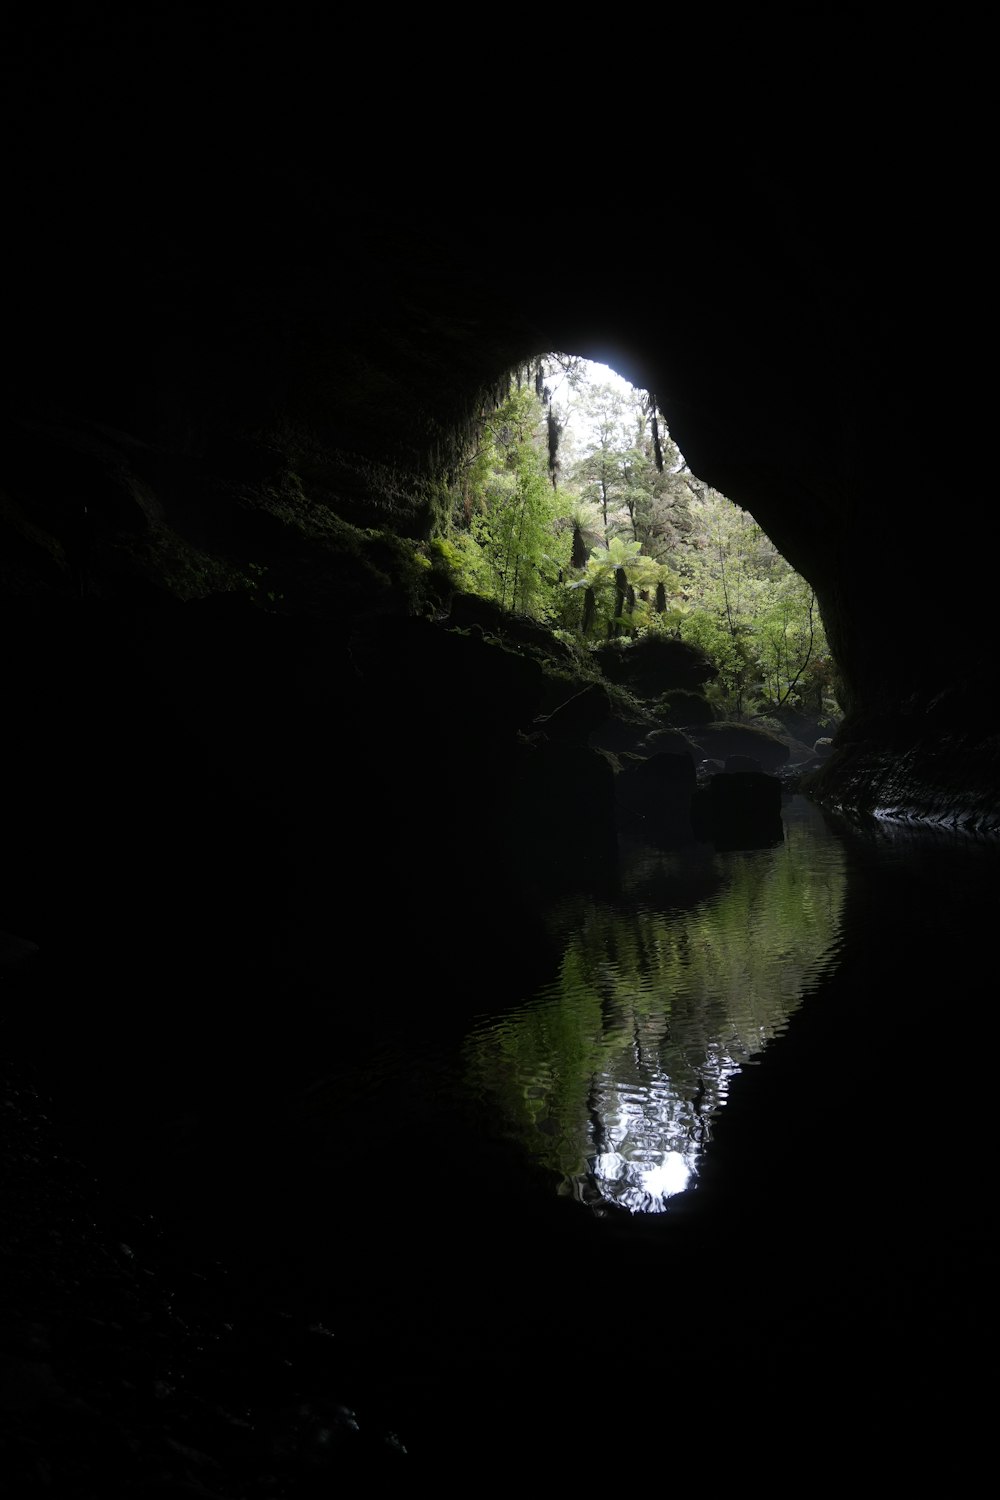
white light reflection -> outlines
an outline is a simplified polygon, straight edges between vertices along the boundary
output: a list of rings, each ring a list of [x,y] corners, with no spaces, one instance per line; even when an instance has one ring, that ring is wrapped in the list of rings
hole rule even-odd
[[[837,962],[839,925],[845,885],[842,850],[806,804],[784,815],[787,835],[781,848],[718,859],[719,890],[688,908],[672,905],[676,865],[654,851],[635,858],[627,890],[643,896],[633,909],[582,897],[569,901],[560,915],[565,949],[560,974],[532,999],[499,1015],[485,1016],[467,1042],[467,1087],[493,1110],[494,1128],[523,1146],[556,1179],[556,1190],[603,1215],[613,1208],[635,1214],[661,1214],[698,1186],[703,1151],[710,1150],[714,1119],[727,1102],[731,1080],[783,1031],[815,976]]]
[[[658,1204],[684,1191],[690,1183],[694,1170],[680,1151],[668,1151],[660,1163],[644,1166],[628,1161],[618,1152],[603,1153],[591,1158],[588,1164],[592,1178],[607,1199],[639,1211],[656,1212]]]
[[[669,1152],[659,1166],[642,1171],[642,1185],[650,1196],[667,1198],[685,1190],[693,1173],[679,1152]]]
[[[706,1066],[689,1098],[681,1094],[663,1070],[653,1068],[638,1078],[632,1061],[627,1079],[606,1072],[593,1082],[591,1100],[591,1137],[599,1148],[587,1157],[584,1172],[566,1184],[572,1195],[594,1207],[603,1201],[636,1213],[663,1213],[670,1199],[694,1186],[698,1157],[710,1137],[709,1121],[725,1101],[729,1078],[739,1071],[739,1061],[718,1049],[706,1061]]]

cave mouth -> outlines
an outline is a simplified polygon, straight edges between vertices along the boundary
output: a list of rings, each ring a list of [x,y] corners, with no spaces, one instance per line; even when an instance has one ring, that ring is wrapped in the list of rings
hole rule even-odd
[[[694,470],[747,508],[820,593],[855,717],[830,786],[835,804],[999,828],[992,549],[965,548],[960,609],[929,608],[926,527],[906,523],[947,440],[957,533],[987,536],[991,485],[974,483],[988,400],[966,337],[982,320],[986,202],[966,109],[927,111],[924,97],[887,112],[891,135],[842,129],[842,98],[827,113],[836,135],[756,130],[759,97],[722,138],[697,128],[669,154],[673,188],[655,214],[683,212],[683,234],[594,233],[591,221],[562,236],[563,266],[540,273],[539,188],[519,136],[497,146],[500,95],[480,89],[490,120],[458,119],[453,82],[439,91],[447,130],[425,149],[426,74],[388,182],[383,134],[359,129],[355,93],[330,87],[329,49],[313,48],[324,77],[302,83],[308,40],[297,28],[285,72],[298,104],[281,131],[279,31],[267,20],[259,90],[229,23],[197,40],[182,26],[174,50],[200,73],[193,94],[163,63],[161,28],[148,55],[117,33],[104,48],[90,16],[10,54],[12,164],[0,543],[10,724],[1,925],[23,935],[42,962],[4,1011],[5,1034],[71,1127],[40,1181],[13,1285],[26,1291],[3,1353],[20,1472],[100,1485],[148,1453],[151,1487],[281,1490],[322,1485],[332,1394],[395,1413],[428,1475],[473,1473],[483,1460],[529,1472],[542,1434],[554,1464],[620,1473],[657,1433],[692,1453],[717,1452],[720,1432],[805,1433],[852,1465],[930,1456],[950,1465],[991,1426],[980,1373],[984,1309],[994,1306],[993,1100],[944,1067],[936,1097],[927,1038],[954,1036],[959,1057],[993,988],[996,872],[991,864],[961,882],[938,848],[897,827],[872,833],[852,903],[860,940],[829,997],[798,1016],[765,1068],[749,1069],[716,1137],[740,1201],[678,1251],[692,1285],[663,1265],[516,1213],[487,1176],[503,1152],[462,1155],[475,1229],[441,1217],[439,1164],[463,1144],[431,1053],[408,1132],[409,1208],[365,1186],[368,1163],[391,1179],[400,1150],[343,1038],[354,1030],[398,1034],[398,1076],[416,1076],[405,1025],[452,996],[462,1016],[544,937],[506,891],[550,833],[549,808],[582,829],[571,853],[590,875],[598,802],[533,738],[528,668],[504,658],[482,692],[475,635],[413,630],[393,663],[366,649],[382,619],[424,613],[432,534],[428,450],[453,417],[442,399],[425,426],[424,373],[457,365],[455,404],[534,335],[613,327],[648,372],[683,371],[683,449]],[[190,1272],[208,1257],[193,1199],[222,1216],[244,1186],[246,1211],[229,1232],[243,1262],[271,1235],[314,1256],[323,1297],[295,1347],[256,1317],[221,1321],[231,1295]],[[112,1214],[99,1247],[51,1230],[88,1221],[96,1186],[65,1159],[97,1128],[141,1205],[148,1187],[150,1124],[175,1173],[196,1253],[167,1268]],[[359,1084],[324,1153],[300,1151],[309,1087],[333,1059]],[[536,758],[538,847],[490,800]],[[608,994],[608,1033],[649,1048],[642,1004],[616,1013],[625,985]],[[871,72],[854,94],[878,99],[899,71],[863,49]],[[35,1179],[41,1136],[24,1140],[11,1187]],[[346,1347],[329,1374],[314,1354],[320,1322]],[[558,1141],[553,1089],[532,1129]],[[470,140],[479,142],[483,171],[452,170]],[[948,1182],[948,1203],[927,1216],[927,1185]],[[776,861],[768,849],[736,853],[740,869]],[[931,151],[902,141],[924,117]],[[595,157],[576,151],[590,196]],[[250,1364],[265,1341],[278,1369]],[[512,685],[530,709],[506,715]],[[214,122],[204,137],[179,115]]]
[[[718,717],[795,722],[801,738],[828,738],[841,717],[836,667],[815,593],[748,511],[696,475],[673,437],[657,398],[602,360],[551,351],[526,360],[492,386],[454,464],[437,524],[436,547],[454,569],[458,588],[491,600],[502,609],[537,619],[580,647],[615,640],[622,646],[654,634],[690,642],[707,652],[719,669],[708,695]]]

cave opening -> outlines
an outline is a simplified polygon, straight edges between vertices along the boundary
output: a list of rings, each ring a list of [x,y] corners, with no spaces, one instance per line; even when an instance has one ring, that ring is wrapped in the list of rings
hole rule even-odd
[[[767,724],[804,742],[829,741],[842,715],[837,672],[815,591],[784,557],[752,515],[695,474],[674,439],[657,398],[601,360],[552,351],[524,361],[492,387],[451,471],[436,529],[437,556],[452,566],[457,587],[545,625],[579,649],[616,641],[620,647],[657,635],[692,642],[708,652],[718,671],[706,691],[715,717]],[[662,704],[670,722],[683,723],[682,706]]]
[[[988,208],[965,57],[950,72],[966,92],[950,108],[940,28],[897,99],[898,51],[846,23],[820,131],[789,100],[799,55],[779,38],[775,130],[758,131],[766,74],[740,57],[748,107],[725,116],[721,34],[687,50],[668,111],[655,86],[629,135],[604,131],[623,205],[610,222],[596,129],[576,134],[582,190],[568,190],[558,149],[538,168],[534,109],[510,123],[510,47],[496,89],[466,87],[452,45],[410,47],[387,144],[330,72],[350,51],[264,20],[259,83],[231,15],[153,35],[87,14],[67,30],[42,12],[6,50],[11,152],[0,522],[5,717],[0,942],[5,1088],[0,1300],[0,1431],[5,1477],[17,1493],[287,1495],[387,1473],[409,1489],[499,1473],[641,1480],[654,1460],[700,1475],[743,1434],[797,1485],[807,1450],[847,1473],[981,1474],[994,1416],[983,1364],[996,1302],[995,1102],[967,1060],[991,1030],[999,820],[990,471],[978,452],[991,413],[974,346],[992,284]],[[833,750],[775,713],[792,672],[784,634],[772,669],[703,679],[685,590],[604,562],[570,518],[533,570],[454,541],[437,476],[484,376],[564,342],[652,383],[694,472],[738,502],[817,590],[850,702]],[[752,760],[782,782],[780,810],[749,835],[703,804]],[[511,610],[555,596],[562,567],[562,636]],[[620,499],[610,542],[639,541],[644,517]],[[811,754],[823,762],[807,799],[792,784]],[[721,593],[721,645],[746,645]],[[376,94],[388,78],[381,46],[367,58]],[[512,451],[508,486],[534,480]],[[581,638],[600,670],[580,678]],[[558,229],[559,202],[587,205]],[[663,649],[643,665],[643,630]]]

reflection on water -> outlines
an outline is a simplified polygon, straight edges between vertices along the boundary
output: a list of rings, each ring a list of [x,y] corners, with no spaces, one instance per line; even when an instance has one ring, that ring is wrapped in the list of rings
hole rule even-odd
[[[602,1213],[610,1203],[641,1214],[663,1212],[670,1198],[695,1185],[700,1155],[711,1138],[712,1118],[725,1103],[730,1079],[783,1030],[808,985],[834,965],[845,886],[843,850],[816,808],[795,797],[783,808],[784,840],[765,850],[719,853],[704,844],[670,854],[639,847],[623,858],[622,896],[613,904],[582,896],[565,901],[552,917],[565,948],[558,978],[528,1002],[502,1015],[482,1018],[466,1044],[466,1085],[502,1116],[504,1131],[558,1178],[559,1188]]]

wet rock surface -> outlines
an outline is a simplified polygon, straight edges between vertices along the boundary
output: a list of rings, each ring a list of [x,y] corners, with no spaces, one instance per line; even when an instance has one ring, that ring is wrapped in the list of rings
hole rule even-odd
[[[988,716],[974,729],[954,727],[944,736],[920,709],[907,716],[890,720],[849,722],[825,750],[820,762],[801,783],[810,795],[829,806],[898,820],[940,825],[974,833],[993,834],[1000,830],[1000,738]]]

